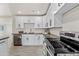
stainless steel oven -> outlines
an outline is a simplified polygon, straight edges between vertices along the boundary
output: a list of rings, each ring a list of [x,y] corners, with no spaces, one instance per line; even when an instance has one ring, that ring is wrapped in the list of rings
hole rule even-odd
[[[75,35],[77,34],[73,33],[68,32],[70,33],[67,32],[63,32],[61,33],[60,34],[60,40],[50,39],[52,40],[48,39],[45,39],[44,44],[45,42],[45,48],[46,52],[45,55],[48,56],[79,56],[79,41],[77,41],[76,42],[75,37],[79,37]]]
[[[47,39],[45,39],[43,43],[43,55],[46,56],[53,56],[54,54],[54,48],[53,47]]]

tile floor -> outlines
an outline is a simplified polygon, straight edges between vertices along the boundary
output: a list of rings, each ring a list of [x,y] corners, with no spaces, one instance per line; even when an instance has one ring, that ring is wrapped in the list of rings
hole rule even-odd
[[[10,52],[10,56],[43,56],[42,51],[42,46],[13,46],[15,47],[11,48]]]

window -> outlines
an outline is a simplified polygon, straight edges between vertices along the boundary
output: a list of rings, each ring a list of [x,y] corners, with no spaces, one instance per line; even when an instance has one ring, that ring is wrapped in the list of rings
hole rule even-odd
[[[0,25],[0,32],[6,31],[5,30],[5,26],[7,25]]]

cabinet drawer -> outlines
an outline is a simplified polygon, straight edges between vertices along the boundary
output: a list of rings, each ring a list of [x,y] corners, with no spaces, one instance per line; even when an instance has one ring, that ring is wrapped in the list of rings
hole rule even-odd
[[[28,37],[23,37],[22,40],[22,45],[29,45],[30,41]]]
[[[43,44],[43,40],[45,38],[41,35],[22,35],[22,45],[42,45]]]

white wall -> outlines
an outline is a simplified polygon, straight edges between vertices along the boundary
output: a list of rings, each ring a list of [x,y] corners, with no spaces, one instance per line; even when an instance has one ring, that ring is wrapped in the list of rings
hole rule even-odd
[[[79,32],[79,6],[76,7],[63,15],[63,31],[72,31]]]
[[[0,3],[0,16],[11,16],[11,14],[8,3]]]
[[[7,47],[10,48],[12,44],[13,40],[12,42],[13,38],[12,40],[12,20],[11,13],[9,7],[7,3],[0,3],[0,25],[5,25],[5,31],[0,31],[0,34],[4,34],[2,35],[6,34],[6,36],[9,36],[8,42],[7,45],[8,43]]]
[[[9,51],[13,43],[12,32],[12,18],[10,17],[0,17],[0,25],[4,25],[5,27],[5,31],[0,31],[0,34],[4,36],[3,37],[9,36],[9,39],[6,40],[8,49],[7,50]]]

